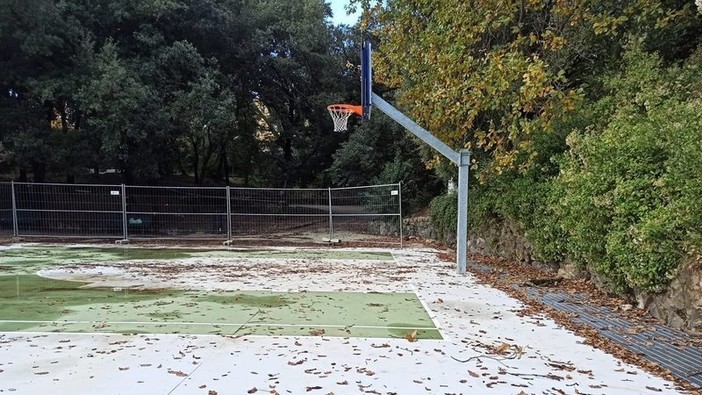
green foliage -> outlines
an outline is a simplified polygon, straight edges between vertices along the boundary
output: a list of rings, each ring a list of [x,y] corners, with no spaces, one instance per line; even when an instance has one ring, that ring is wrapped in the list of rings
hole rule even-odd
[[[547,261],[560,261],[565,258],[565,251],[564,247],[565,235],[555,215],[554,209],[558,199],[553,179],[521,175],[514,171],[510,171],[492,179],[488,184],[476,185],[471,192],[469,217],[471,229],[479,232],[487,224],[507,221],[518,224],[523,228],[528,239],[532,242],[536,259]]]
[[[348,33],[328,24],[329,5],[315,0],[282,3],[259,0],[124,0],[100,2],[38,0],[26,1],[0,0],[0,62],[4,67],[0,80],[0,142],[6,147],[3,164],[24,172],[31,168],[37,181],[43,180],[41,168],[71,177],[85,175],[87,169],[117,168],[127,182],[152,182],[175,173],[193,177],[198,184],[209,178],[227,181],[234,175],[249,183],[258,180],[265,184],[301,185],[311,183],[329,162],[341,139],[330,132],[331,122],[324,108],[336,93],[345,96],[354,81],[351,74],[345,75],[346,47],[353,46]],[[80,147],[82,155],[45,155],[45,151],[70,152]],[[21,140],[30,135],[38,140],[30,144]],[[58,142],[71,143],[57,149]],[[18,94],[10,98],[5,96],[10,92]]]
[[[364,6],[366,24],[381,42],[374,58],[378,78],[391,87],[398,88],[398,102],[412,113],[414,119],[454,148],[472,148],[476,156],[490,158],[477,164],[492,170],[481,174],[486,177],[513,168],[524,170],[533,154],[538,154],[534,140],[552,128],[552,124],[569,115],[579,100],[589,94],[598,95],[598,77],[603,71],[616,69],[625,43],[630,35],[644,38],[645,49],[663,52],[666,59],[675,60],[686,57],[699,44],[702,30],[698,16],[690,1],[632,0],[614,2],[591,0],[568,2],[516,1],[483,1],[478,8],[473,3],[459,0],[423,1],[401,0],[387,2],[376,0],[356,0],[351,3]]]
[[[442,188],[441,183],[436,175],[424,165],[421,152],[416,142],[395,122],[378,114],[369,122],[359,126],[333,155],[334,161],[326,172],[333,185],[342,186],[354,186],[368,184],[387,184],[402,183],[403,213],[416,212],[425,207]]]
[[[702,128],[702,120],[699,93],[696,89],[701,74],[697,64],[684,71],[677,67],[664,68],[656,57],[633,48],[626,55],[626,73],[608,78],[607,85],[614,92],[609,100],[613,113],[604,129],[592,129],[573,133],[568,140],[571,149],[563,161],[561,174],[558,181],[563,194],[559,210],[562,226],[568,233],[568,255],[591,266],[610,280],[614,289],[623,291],[629,288],[655,290],[666,284],[672,277],[682,256],[699,246],[700,222],[702,218],[695,202],[702,198],[698,175],[689,170],[699,163],[699,132]],[[689,61],[691,65],[700,58],[697,54]]]
[[[438,196],[431,201],[430,208],[430,213],[432,226],[437,234],[438,239],[448,242],[455,240],[457,219],[457,210],[458,206],[457,201],[457,197],[455,193],[449,193],[449,194]]]
[[[681,66],[664,66],[660,57],[642,52],[640,44],[633,44],[625,54],[621,72],[604,75],[602,86],[608,94],[596,101],[583,101],[571,116],[553,125],[553,136],[568,135],[567,146],[536,144],[540,154],[526,172],[506,172],[484,184],[474,186],[475,192],[471,194],[471,226],[476,227],[492,219],[513,221],[523,227],[539,258],[554,261],[569,259],[596,272],[615,292],[627,292],[633,289],[655,291],[666,285],[674,275],[681,259],[688,254],[699,254],[702,238],[702,211],[698,203],[702,197],[702,182],[698,171],[702,165],[701,153],[702,107],[700,92],[702,50],[698,50]]]

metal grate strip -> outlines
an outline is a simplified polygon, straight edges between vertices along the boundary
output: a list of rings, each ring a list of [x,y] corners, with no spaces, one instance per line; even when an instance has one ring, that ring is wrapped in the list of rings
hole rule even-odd
[[[614,312],[608,308],[587,304],[587,299],[582,295],[573,295],[561,293],[553,293],[538,289],[530,288],[525,291],[529,296],[559,311],[576,314],[572,321],[593,327],[604,337],[621,345],[627,349],[668,370],[681,379],[702,388],[702,349],[687,345],[691,339],[687,333],[659,324],[648,324],[646,329],[637,328],[631,323],[621,318]]]

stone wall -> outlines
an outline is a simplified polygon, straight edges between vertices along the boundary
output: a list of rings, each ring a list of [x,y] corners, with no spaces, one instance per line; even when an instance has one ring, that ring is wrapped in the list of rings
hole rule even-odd
[[[682,263],[677,276],[663,292],[654,294],[638,293],[635,296],[640,308],[648,310],[652,315],[664,321],[673,327],[685,329],[697,333],[702,333],[702,257],[697,256]],[[488,255],[497,256],[545,269],[565,278],[587,278],[600,288],[605,286],[592,271],[580,269],[574,262],[561,262],[557,263],[541,262],[534,258],[533,248],[519,225],[508,221],[493,220],[483,224],[479,230],[469,230],[469,251]],[[435,239],[436,232],[432,229],[430,217],[407,218],[404,222],[405,235],[427,239]],[[455,239],[451,240],[438,240],[455,247]]]
[[[639,307],[648,310],[652,315],[665,321],[673,327],[686,329],[702,335],[702,257],[697,256],[686,260],[682,263],[677,275],[663,293],[652,294],[640,293],[636,295]]]
[[[437,240],[437,234],[432,225],[430,217],[426,216],[422,216],[418,217],[412,217],[404,219],[403,224],[403,234],[407,237],[433,240]]]

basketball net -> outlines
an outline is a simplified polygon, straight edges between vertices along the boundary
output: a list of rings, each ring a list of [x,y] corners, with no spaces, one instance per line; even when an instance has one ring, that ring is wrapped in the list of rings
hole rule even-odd
[[[344,104],[334,104],[327,107],[330,114],[334,123],[334,131],[336,132],[347,131],[347,126],[348,120],[352,114],[362,115],[362,110],[360,106],[355,106]]]

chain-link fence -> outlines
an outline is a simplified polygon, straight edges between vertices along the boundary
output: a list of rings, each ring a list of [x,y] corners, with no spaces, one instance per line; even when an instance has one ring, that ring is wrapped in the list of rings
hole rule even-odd
[[[16,235],[21,236],[103,237],[120,237],[122,233],[122,200],[119,186],[97,185],[49,184],[25,183],[12,183],[11,189],[14,200],[14,216]]]
[[[337,240],[348,242],[402,242],[401,199],[401,186],[397,184],[348,188],[304,189],[276,189],[221,187],[169,187],[69,184],[0,183],[0,234],[27,237],[94,237],[124,239],[159,238],[279,240],[289,242],[313,242]]]
[[[13,216],[12,193],[12,184],[4,184],[0,183],[0,235],[10,235],[14,234],[13,227]]]

